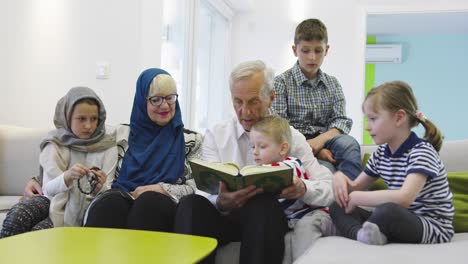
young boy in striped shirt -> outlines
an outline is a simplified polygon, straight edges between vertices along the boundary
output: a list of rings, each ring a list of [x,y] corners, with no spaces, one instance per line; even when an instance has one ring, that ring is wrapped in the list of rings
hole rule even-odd
[[[310,179],[301,162],[298,158],[288,156],[291,142],[291,130],[287,120],[277,115],[271,115],[265,117],[253,125],[250,132],[250,141],[252,145],[255,162],[260,165],[269,166],[287,166],[293,168],[294,173],[293,184],[302,184],[301,179]],[[285,238],[286,253],[284,257],[292,262],[304,253],[307,248],[318,238],[322,236],[320,228],[321,218],[329,219],[329,217],[322,207],[318,207],[308,204],[300,197],[295,199],[280,199],[289,227],[293,232],[288,233]],[[283,192],[288,190],[284,188]]]

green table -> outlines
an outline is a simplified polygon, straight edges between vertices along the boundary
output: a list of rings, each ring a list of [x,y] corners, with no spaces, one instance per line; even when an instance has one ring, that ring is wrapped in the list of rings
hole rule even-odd
[[[159,232],[102,228],[68,227],[62,227],[30,232],[6,238],[0,240],[0,255],[3,263],[21,263],[36,264],[73,263],[86,264],[97,263],[101,264],[110,263],[114,264],[121,263],[195,263],[213,251],[218,243],[214,238]]]

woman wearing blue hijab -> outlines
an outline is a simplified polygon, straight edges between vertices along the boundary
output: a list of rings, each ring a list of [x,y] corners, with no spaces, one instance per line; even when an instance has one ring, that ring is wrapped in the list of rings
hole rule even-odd
[[[161,69],[146,69],[138,78],[131,117],[128,149],[124,157],[118,179],[112,184],[112,189],[104,193],[93,202],[89,208],[84,221],[84,226],[120,228],[173,232],[173,227],[176,204],[181,197],[194,193],[195,184],[187,168],[185,157],[184,130],[175,82],[167,72]]]

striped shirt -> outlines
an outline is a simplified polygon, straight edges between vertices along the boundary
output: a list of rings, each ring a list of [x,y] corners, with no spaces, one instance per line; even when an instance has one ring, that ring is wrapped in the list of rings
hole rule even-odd
[[[449,187],[446,170],[437,152],[430,143],[421,139],[413,132],[412,132],[408,139],[392,155],[387,144],[382,145],[374,152],[369,160],[365,169],[366,174],[373,177],[381,177],[385,182],[389,189],[401,189],[407,175],[413,173],[420,173],[427,176],[427,180],[423,188],[408,209],[413,213],[419,217],[423,225],[423,235],[421,243],[438,243],[449,242],[454,234],[452,222],[454,213],[454,207],[452,203],[453,197]]]
[[[312,207],[308,205],[301,199],[279,199],[282,205],[285,214],[288,220],[288,225],[290,228],[294,228],[295,223],[306,214],[311,211],[317,207]],[[284,161],[274,163],[270,165],[264,165],[267,166],[285,166],[293,168],[294,176],[297,176],[298,178],[308,180],[309,176],[303,167],[300,159],[293,157],[286,157]]]
[[[275,77],[274,86],[276,95],[271,110],[289,121],[291,125],[305,135],[316,135],[327,131],[333,128],[337,128],[344,133],[349,133],[352,125],[352,120],[346,116],[345,107],[345,100],[341,85],[335,77],[326,74],[319,69],[317,78],[311,81],[304,74],[301,70],[297,62],[292,68]]]

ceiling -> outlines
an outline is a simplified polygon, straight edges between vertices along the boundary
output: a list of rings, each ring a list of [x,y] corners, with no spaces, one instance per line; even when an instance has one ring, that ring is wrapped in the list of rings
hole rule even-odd
[[[414,34],[425,34],[434,33],[438,34],[443,33],[461,33],[468,34],[468,11],[466,12],[452,12],[430,13],[416,13],[394,14],[376,14],[368,15],[367,20],[367,35],[391,35]]]

